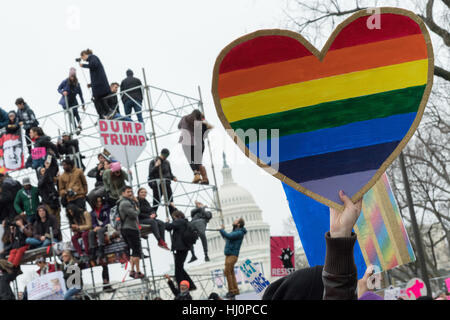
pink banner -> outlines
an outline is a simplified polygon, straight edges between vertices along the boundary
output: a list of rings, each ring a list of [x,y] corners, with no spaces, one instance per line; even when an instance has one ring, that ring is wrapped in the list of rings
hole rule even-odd
[[[271,277],[285,276],[289,274],[295,270],[295,260],[294,237],[292,236],[282,236],[278,237],[270,237],[271,249]]]
[[[33,148],[31,151],[32,159],[35,160],[44,158],[46,155],[46,148],[44,147],[39,147],[37,148]]]

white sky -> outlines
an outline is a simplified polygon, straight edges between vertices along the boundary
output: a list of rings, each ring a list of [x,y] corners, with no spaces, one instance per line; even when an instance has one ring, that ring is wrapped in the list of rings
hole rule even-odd
[[[70,67],[76,67],[74,60],[83,49],[90,48],[101,58],[110,82],[123,80],[127,68],[133,69],[136,76],[141,77],[140,69],[145,66],[150,84],[198,98],[197,85],[201,85],[206,116],[217,127],[211,136],[212,140],[216,139],[221,147],[215,154],[216,169],[222,168],[221,152],[224,146],[228,154],[228,162],[232,167],[235,181],[250,191],[263,211],[264,220],[270,224],[272,234],[278,235],[283,233],[282,221],[290,214],[280,182],[246,159],[225,133],[216,115],[211,93],[211,78],[215,60],[221,49],[235,39],[247,33],[264,28],[278,28],[284,26],[286,20],[281,10],[285,1],[240,0],[218,1],[214,0],[166,1],[57,1],[17,1],[4,3],[0,12],[0,34],[2,39],[0,85],[0,106],[7,111],[15,109],[14,102],[17,97],[23,96],[39,117],[60,109],[56,88],[67,75]],[[150,235],[151,244],[155,247],[152,254],[155,273],[160,274],[168,269],[173,260],[171,254],[156,247],[154,240]],[[117,265],[111,275],[113,279],[120,280],[123,273]],[[96,279],[100,281],[101,268],[96,268]],[[84,87],[83,92],[88,99],[89,93]],[[85,82],[78,70],[79,81]],[[218,169],[219,183],[223,180]],[[186,179],[190,178],[186,169]],[[85,279],[90,284],[90,277]]]

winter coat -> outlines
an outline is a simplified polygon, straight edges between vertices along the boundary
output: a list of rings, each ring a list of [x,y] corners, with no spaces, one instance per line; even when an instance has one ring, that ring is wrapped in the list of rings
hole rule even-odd
[[[50,171],[46,169],[44,175],[39,175],[38,182],[38,186],[39,194],[42,199],[42,203],[49,205],[53,209],[57,209],[60,207],[59,200],[59,195],[54,182],[53,178],[50,173]]]
[[[121,170],[121,176],[117,177],[113,175],[110,169],[108,169],[103,172],[103,181],[106,193],[113,199],[119,199],[121,195],[121,191],[124,186],[126,185],[125,181],[128,181],[128,174],[123,170]]]
[[[40,240],[41,237],[46,235],[46,234],[50,235],[50,227],[52,227],[53,237],[57,239],[59,236],[60,230],[56,217],[50,214],[46,213],[46,217],[47,217],[45,222],[42,222],[41,218],[37,216],[37,218],[33,225],[33,237],[39,240]]]
[[[0,300],[15,300],[15,296],[11,288],[10,283],[15,280],[18,274],[16,273],[10,274],[8,273],[4,270],[0,270]]]
[[[347,238],[331,238],[330,234],[328,231],[325,236],[326,242],[326,254],[324,267],[322,273],[322,279],[324,286],[324,291],[323,300],[357,300],[357,296],[356,292],[357,286],[357,271],[354,259],[354,253],[353,249],[357,238],[355,233],[352,232],[351,236]]]
[[[52,177],[55,177],[58,171],[58,166],[56,158],[59,158],[59,154],[56,145],[51,141],[50,137],[44,135],[34,140],[34,148],[40,148],[42,147],[46,149],[46,155],[40,159],[32,159],[32,169],[36,169],[43,166],[47,156],[49,155],[53,156],[49,170]],[[31,159],[31,154],[30,157]]]
[[[121,197],[120,201],[118,205],[119,214],[121,218],[122,224],[122,229],[125,229],[139,231],[138,217],[141,210],[136,209],[137,203],[132,200],[127,198]]]
[[[15,198],[19,191],[22,187],[19,182],[9,177],[6,177],[1,185],[2,192],[0,192],[0,223],[7,219],[12,220],[16,215],[16,211],[14,205]]]
[[[14,207],[18,215],[19,213],[25,212],[27,216],[31,216],[36,214],[39,203],[39,192],[37,187],[32,186],[29,195],[23,187],[17,194],[14,201]]]
[[[200,207],[202,208],[196,208],[192,210],[191,211],[191,223],[196,230],[202,234],[206,233],[207,222],[208,224],[209,220],[206,216],[206,211],[205,207]]]
[[[103,66],[99,58],[95,55],[91,54],[87,59],[88,64],[82,64],[82,67],[90,69],[91,86],[92,90],[92,94],[94,98],[101,98],[111,93],[109,83]]]
[[[75,162],[76,165],[84,171],[85,167],[82,161],[83,156],[81,154],[79,148],[79,141],[76,139],[71,139],[66,141],[62,141],[62,143],[57,143],[57,147],[59,154],[64,155],[68,155],[72,157]],[[79,158],[75,155],[79,154]]]
[[[26,245],[26,238],[29,238],[33,236],[33,230],[31,224],[26,224],[23,230],[21,230],[17,225],[14,229],[14,231],[11,235],[11,249],[17,249],[22,247]]]
[[[138,198],[138,202],[140,211],[139,219],[145,219],[150,218],[150,215],[152,212],[156,214],[149,202],[146,199]]]
[[[165,226],[166,230],[173,230],[172,237],[172,251],[182,251],[189,250],[190,248],[186,246],[185,242],[183,240],[183,235],[187,227],[187,223],[188,223],[187,219],[177,219],[170,223],[166,223]]]
[[[120,88],[121,92],[125,91],[126,90],[134,88],[142,85],[141,81],[139,79],[132,76],[128,76],[128,77],[124,79],[121,83]],[[136,88],[138,89],[127,91],[128,92],[122,94],[122,102],[125,103],[131,98],[138,102],[142,102],[143,99],[142,90],[141,88]]]
[[[68,190],[71,189],[76,193],[74,197],[67,196],[67,201],[69,202],[73,201],[77,199],[86,197],[88,190],[87,182],[82,169],[77,168],[73,168],[71,172],[65,172],[61,175],[58,180],[59,192],[60,197],[66,196]]]
[[[36,127],[39,125],[39,121],[37,120],[35,115],[32,109],[25,102],[23,110],[19,109],[17,111],[17,117],[19,121],[19,122],[23,122],[23,128],[26,130],[33,128],[31,127]]]
[[[172,280],[170,280],[169,279],[168,284],[172,292],[175,296],[174,300],[193,300],[191,294],[190,296],[189,290],[187,293],[183,294],[181,294],[180,290],[175,286]]]
[[[4,109],[0,108],[0,129],[3,128],[5,128],[9,122],[9,119],[8,114]]]
[[[57,90],[62,96],[59,102],[59,103],[62,107],[66,106],[65,97],[63,94],[64,90],[68,92],[67,98],[69,106],[72,107],[78,105],[78,100],[77,102],[76,96],[79,95],[82,103],[83,104],[85,103],[84,100],[80,84],[78,82],[76,86],[71,85],[69,80],[68,78],[64,80],[63,80],[59,86]]]
[[[239,253],[242,242],[244,237],[247,232],[247,231],[244,226],[243,228],[237,228],[233,231],[229,233],[228,233],[223,229],[219,230],[223,238],[225,238],[226,242],[224,253],[227,256],[239,256]]]
[[[104,185],[103,181],[102,172],[106,171],[105,170],[103,167],[100,171],[96,165],[96,167],[92,169],[88,172],[87,176],[91,178],[95,178],[96,179],[95,186],[96,188]]]
[[[156,159],[160,159],[161,162],[160,167],[161,165],[162,174],[163,178],[168,179],[166,182],[171,183],[169,182],[175,178],[175,177],[172,172],[171,168],[170,163],[167,159],[163,160],[159,157]],[[155,167],[155,159],[150,161],[149,168],[149,175],[148,180],[160,179],[159,172],[159,167]],[[153,181],[148,183],[151,188],[156,182],[157,181]]]
[[[110,210],[111,208],[106,204],[105,203],[100,210],[99,216],[97,218],[97,214],[96,210],[92,210],[91,212],[92,228],[99,227],[106,227],[109,223],[110,225]],[[100,224],[101,221],[101,226]]]

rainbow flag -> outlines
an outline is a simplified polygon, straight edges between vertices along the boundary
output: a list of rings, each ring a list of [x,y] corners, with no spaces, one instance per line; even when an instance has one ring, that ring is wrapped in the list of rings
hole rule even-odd
[[[354,229],[355,229],[364,259],[367,265],[373,264],[378,266],[383,270],[388,270],[400,265],[415,261],[415,256],[392,191],[385,173],[382,177],[364,196],[363,201],[362,211]]]
[[[270,129],[279,129],[278,147],[279,155],[277,160],[268,164],[284,177],[280,179],[294,187],[299,185],[315,194],[318,200],[328,199],[336,203],[341,203],[337,193],[340,188],[351,197],[367,184],[412,128],[418,125],[423,109],[423,98],[426,91],[431,59],[425,34],[418,22],[406,15],[393,13],[380,13],[381,29],[367,29],[369,16],[360,17],[346,24],[331,41],[326,54],[321,61],[312,47],[303,45],[295,36],[284,35],[282,30],[266,30],[274,34],[254,33],[238,44],[224,49],[216,64],[213,87],[218,114],[226,128],[235,130],[268,129],[268,135],[251,135],[239,137],[246,148],[261,159],[261,142],[266,142],[264,152],[268,155],[272,153]]]

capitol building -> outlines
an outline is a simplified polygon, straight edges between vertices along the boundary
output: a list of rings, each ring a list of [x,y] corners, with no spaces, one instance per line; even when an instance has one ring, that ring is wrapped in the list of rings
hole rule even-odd
[[[250,259],[269,282],[273,282],[270,276],[270,228],[269,224],[265,223],[262,218],[262,211],[256,203],[250,192],[236,183],[233,179],[232,174],[232,169],[228,166],[224,154],[224,162],[222,170],[223,182],[218,191],[224,220],[225,230],[231,232],[231,225],[234,220],[241,217],[245,220],[245,227],[247,231],[242,244],[238,260],[235,266],[236,277],[241,294],[249,293],[254,293],[254,290],[249,283],[245,281],[245,277],[239,269],[246,259]],[[208,281],[209,292],[216,292],[223,297],[227,291],[226,281],[223,272],[225,259],[224,254],[225,241],[218,231],[207,231],[206,235],[208,242],[208,254],[210,258],[210,262],[205,263],[203,260],[203,250],[199,240],[195,246],[196,252],[201,264],[194,267],[185,264],[185,268],[189,274],[196,274],[213,277],[214,281]],[[221,218],[219,214],[214,214],[207,227],[209,229],[219,229],[222,224]],[[196,294],[199,290],[192,292],[195,300]]]

